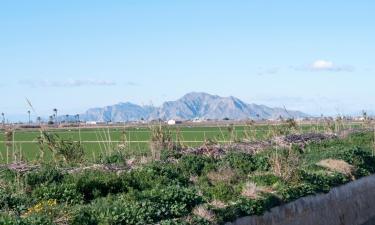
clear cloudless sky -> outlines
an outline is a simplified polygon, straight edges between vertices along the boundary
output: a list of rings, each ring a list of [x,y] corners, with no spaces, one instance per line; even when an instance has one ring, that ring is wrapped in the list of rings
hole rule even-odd
[[[129,101],[140,104],[158,105],[167,100],[174,100],[191,91],[206,92],[223,96],[235,96],[247,102],[286,107],[317,115],[323,113],[328,115],[359,113],[363,110],[375,113],[375,0],[346,1],[340,0],[321,0],[307,1],[285,0],[180,0],[115,0],[107,1],[85,0],[44,1],[40,0],[0,0],[0,111],[19,119],[30,109],[24,98],[29,98],[39,115],[50,115],[55,107],[62,114],[83,112],[88,108]]]

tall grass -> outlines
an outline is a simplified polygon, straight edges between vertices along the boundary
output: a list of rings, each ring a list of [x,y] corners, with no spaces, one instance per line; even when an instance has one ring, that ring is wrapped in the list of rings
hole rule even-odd
[[[161,150],[165,149],[172,150],[174,146],[172,137],[172,133],[170,129],[168,127],[164,126],[163,127],[161,123],[159,125],[150,127],[151,134],[150,143],[151,157],[152,155],[153,160],[160,160]]]

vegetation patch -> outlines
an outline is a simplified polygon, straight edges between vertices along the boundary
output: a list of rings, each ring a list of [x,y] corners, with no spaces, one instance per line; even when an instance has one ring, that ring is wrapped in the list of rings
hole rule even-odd
[[[304,196],[327,192],[335,187],[375,172],[375,158],[372,153],[374,140],[371,132],[353,133],[343,138],[330,138],[304,142],[303,150],[300,145],[274,146],[255,152],[247,152],[240,149],[225,150],[223,155],[187,153],[184,147],[175,143],[171,144],[170,132],[160,127],[154,130],[152,155],[139,157],[124,152],[116,146],[96,161],[90,162],[81,156],[81,146],[69,144],[68,140],[56,138],[42,143],[54,156],[49,163],[25,162],[9,163],[0,169],[0,224],[156,224],[223,224],[239,217],[251,215],[261,215],[273,207],[293,201]]]

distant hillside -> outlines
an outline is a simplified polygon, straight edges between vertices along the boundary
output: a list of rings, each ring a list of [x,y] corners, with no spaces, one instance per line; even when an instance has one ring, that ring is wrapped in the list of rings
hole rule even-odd
[[[150,120],[159,119],[166,120],[170,119],[183,120],[189,120],[197,118],[212,119],[218,119],[229,118],[234,120],[255,119],[273,119],[281,117],[286,118],[299,118],[308,117],[307,114],[297,111],[291,111],[280,108],[273,108],[262,105],[248,104],[235,97],[222,97],[205,93],[192,92],[175,101],[170,101],[166,102],[160,107],[146,106],[142,106],[127,102],[101,108],[95,108],[87,110],[84,114],[81,115],[81,119],[88,121],[109,121],[118,122],[125,121]]]

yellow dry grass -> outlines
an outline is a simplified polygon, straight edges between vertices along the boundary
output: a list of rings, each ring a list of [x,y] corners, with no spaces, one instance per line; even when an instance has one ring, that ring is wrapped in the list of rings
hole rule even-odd
[[[202,218],[210,222],[214,222],[216,220],[216,216],[215,215],[212,211],[207,209],[207,208],[202,205],[201,205],[199,206],[198,206],[193,209],[193,213],[194,215]]]
[[[212,171],[207,174],[208,179],[212,182],[214,183],[221,182],[225,182],[230,183],[228,182],[232,181],[236,174],[230,167],[224,167],[222,168],[221,168],[216,171]]]
[[[354,171],[354,166],[353,166],[346,162],[342,160],[332,159],[324,159],[317,163],[317,165],[323,167],[332,171],[341,173],[347,175],[352,175],[353,169]]]

